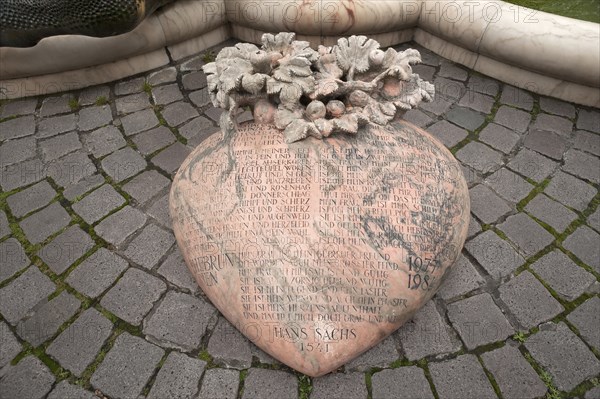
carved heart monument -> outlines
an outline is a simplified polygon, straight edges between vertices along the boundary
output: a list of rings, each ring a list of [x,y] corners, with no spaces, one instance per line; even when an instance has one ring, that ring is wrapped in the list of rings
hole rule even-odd
[[[382,52],[376,42],[361,36],[340,40],[337,46],[313,51],[306,42],[293,41],[293,34],[264,35],[262,50],[248,43],[222,50],[215,62],[205,66],[214,105],[230,110],[221,117],[222,134],[213,135],[196,148],[179,169],[171,193],[170,204],[175,234],[187,264],[199,285],[222,314],[257,346],[289,366],[313,377],[327,374],[378,343],[402,325],[434,295],[463,247],[469,221],[469,191],[453,154],[426,132],[394,116],[433,96],[433,86],[412,73],[410,63],[421,60],[415,50]],[[255,121],[238,125],[234,120],[240,106],[252,105]]]

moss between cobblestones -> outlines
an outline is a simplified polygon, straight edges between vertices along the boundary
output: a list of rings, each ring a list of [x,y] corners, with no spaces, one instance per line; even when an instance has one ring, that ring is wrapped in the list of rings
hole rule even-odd
[[[468,352],[478,356],[486,352],[501,348],[505,346],[505,341],[500,341],[496,342],[480,346]]]
[[[165,352],[163,356],[155,368],[150,379],[149,380],[142,391],[142,396],[145,397],[148,395],[157,377],[158,373],[163,366],[167,358],[172,351],[173,350],[165,350]]]
[[[553,385],[552,379],[548,372],[541,367],[522,344],[518,348],[526,360],[532,367],[540,377],[549,390],[546,395],[546,399],[561,399],[560,391]]]
[[[201,360],[205,361],[207,363],[206,368],[213,368],[217,367],[212,357],[208,352],[207,350],[201,350],[198,355],[197,357]]]
[[[103,361],[107,354],[114,345],[116,338],[123,332],[118,329],[115,329],[100,350],[98,354],[94,360],[85,370],[82,374],[80,378],[74,380],[73,382],[77,385],[81,386],[87,389],[91,388],[90,380],[92,376],[98,367]]]
[[[409,361],[407,358],[402,358],[391,363],[389,367],[389,368],[394,369],[398,368],[400,367],[411,366],[415,365],[417,363]]]
[[[105,96],[101,96],[97,98],[95,102],[95,105],[100,106],[108,104],[109,101],[108,100]]]
[[[240,398],[242,397],[245,385],[244,387],[244,385],[246,377],[248,373],[248,371],[246,368],[245,370],[241,370],[239,376],[239,381],[238,396],[236,397]]]
[[[479,355],[478,354],[477,359],[481,365],[483,370],[492,386],[498,398],[503,399],[503,396],[499,386],[492,373],[486,368],[484,363]]]
[[[146,82],[144,82],[144,84],[142,86],[142,90],[145,92],[149,95],[151,95],[152,89],[152,85],[150,83]]]
[[[567,397],[570,398],[579,397],[583,397],[586,392],[591,389],[599,385],[600,382],[598,378],[594,378],[588,381],[585,381],[579,385],[567,394]]]
[[[13,115],[10,116],[2,118],[0,118],[0,123],[8,121],[14,119],[15,119],[19,116]]]
[[[298,377],[299,397],[299,399],[308,399],[312,390],[312,383],[311,378],[304,374],[298,373],[297,372]]]
[[[379,368],[372,368],[371,370],[365,373],[365,383],[367,390],[367,399],[373,399],[372,392],[372,376],[374,372],[382,370]]]
[[[76,111],[80,109],[80,105],[77,99],[71,99],[68,104],[70,108],[72,111]]]
[[[207,64],[216,60],[216,55],[214,51],[212,50],[206,50],[202,55],[202,61]]]
[[[551,180],[549,177],[538,184],[534,182],[533,183],[535,187],[526,197],[519,202],[516,206],[518,212],[523,212],[524,209],[531,200],[540,193],[542,193],[549,184]]]

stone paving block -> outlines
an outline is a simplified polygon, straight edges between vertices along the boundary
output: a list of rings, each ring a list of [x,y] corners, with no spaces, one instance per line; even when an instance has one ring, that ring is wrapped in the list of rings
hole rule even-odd
[[[556,116],[552,115],[544,114],[538,114],[536,121],[531,127],[532,130],[537,130],[554,132],[564,137],[570,137],[573,128],[573,124],[570,120]]]
[[[469,75],[469,71],[451,62],[442,59],[440,69],[438,73],[438,77],[439,76],[452,79],[460,81],[466,81]]]
[[[564,309],[562,306],[529,271],[523,271],[521,274],[499,287],[500,297],[520,324],[527,330],[551,319],[561,313]]]
[[[37,105],[38,100],[35,98],[27,98],[29,99],[24,99],[10,102],[3,105],[0,112],[0,118],[6,118],[12,116],[18,116],[32,114],[35,112]]]
[[[8,326],[4,321],[0,321],[0,369],[6,365],[15,358],[16,355],[21,352],[22,346],[10,330]]]
[[[531,130],[526,138],[524,142],[524,146],[556,160],[561,160],[567,148],[567,143],[565,139],[557,134],[552,132],[537,130]]]
[[[557,232],[562,233],[573,221],[577,219],[577,214],[563,206],[559,203],[549,198],[543,194],[539,194],[532,200],[528,204],[525,208],[525,210],[538,219],[549,225],[557,231]]]
[[[207,349],[213,358],[213,361],[220,366],[227,368],[245,369],[250,367],[252,363],[252,358],[251,345],[250,341],[246,338],[232,325],[224,318],[220,317],[216,326],[210,338]],[[208,320],[211,314],[210,312],[206,312],[205,318]]]
[[[481,75],[477,75],[473,74],[469,79],[467,86],[469,90],[489,95],[495,97],[498,93],[500,89],[500,83],[497,81]]]
[[[37,255],[46,263],[52,271],[59,275],[69,268],[74,262],[88,252],[94,246],[94,242],[89,235],[76,225],[67,229],[38,251]]]
[[[43,399],[50,391],[55,381],[55,377],[42,362],[33,355],[30,355],[20,360],[16,366],[8,366],[0,379],[0,392],[3,398],[14,398]]]
[[[210,96],[207,88],[203,88],[203,89],[197,91],[191,92],[188,96],[191,102],[197,107],[203,107],[207,105],[211,104]]]
[[[547,388],[530,364],[526,360],[517,348],[506,344],[505,346],[483,354],[481,356],[485,366],[493,375],[504,397],[510,398],[531,399],[541,397],[545,395]]]
[[[170,185],[171,181],[156,171],[152,170],[153,171],[147,171],[137,176],[123,186],[123,190],[129,194],[140,204],[144,204],[151,199],[157,194]]]
[[[459,334],[467,349],[471,350],[477,347],[504,340],[515,332],[503,313],[494,302],[489,293],[482,293],[448,305],[448,317],[454,328]]]
[[[434,397],[428,382],[424,374],[423,370],[415,366],[403,367],[395,369],[388,369],[377,372],[372,375],[372,394],[374,399],[396,399],[400,398],[423,399],[433,399]]]
[[[183,162],[191,152],[189,148],[179,142],[175,143],[162,151],[151,159],[152,163],[166,172],[171,174],[176,172],[179,168]]]
[[[125,81],[117,83],[114,88],[115,94],[119,96],[131,94],[141,92],[143,89],[145,80],[142,76],[137,78],[129,79]]]
[[[597,192],[593,187],[582,181],[559,170],[550,183],[543,192],[567,206],[575,209],[579,211],[584,211]]]
[[[152,375],[156,366],[164,355],[164,350],[138,337],[133,336],[127,333],[123,333],[117,338],[113,347],[93,375],[90,381],[93,387],[100,390],[105,395],[110,397],[129,398],[137,398]]]
[[[508,217],[505,222],[499,225],[498,228],[505,233],[512,242],[516,244],[527,257],[532,256],[546,247],[554,241],[554,237],[532,219],[522,212]]]
[[[600,158],[588,154],[577,150],[571,149],[564,155],[565,163],[562,168],[562,170],[594,183],[600,184]]]
[[[578,228],[574,233],[567,237],[563,243],[563,247],[572,253],[585,263],[596,270],[600,274],[600,235],[588,227],[584,225]]]
[[[460,107],[455,107],[449,111],[446,115],[447,120],[456,124],[468,130],[473,131],[480,127],[485,121],[484,115],[469,109]]]
[[[102,175],[95,174],[82,179],[71,185],[66,186],[63,192],[63,196],[68,200],[72,202],[76,199],[80,197],[90,191],[102,185],[105,181]]]
[[[588,216],[587,222],[589,226],[600,232],[600,206],[592,215]]]
[[[110,123],[113,118],[111,109],[109,105],[103,105],[101,106],[96,106],[84,108],[79,111],[78,127],[80,131],[87,131],[95,129],[101,127]]]
[[[183,75],[182,79],[182,83],[185,90],[197,90],[203,88],[207,86],[207,79],[205,74],[202,70],[197,72],[193,72]]]
[[[44,99],[39,112],[41,117],[46,117],[71,111],[70,101],[74,99],[73,95],[69,94],[63,94],[65,95],[54,97],[49,97]]]
[[[427,131],[442,142],[446,147],[451,148],[455,146],[463,140],[468,136],[468,132],[444,120],[443,120],[427,128]]]
[[[161,105],[165,105],[177,101],[182,100],[183,96],[176,83],[172,84],[156,87],[152,89],[152,95],[155,104]]]
[[[469,190],[471,205],[471,212],[484,223],[489,224],[494,222],[511,211],[511,208],[499,197],[490,190],[490,189],[483,185],[478,185]]]
[[[470,241],[464,246],[468,251],[491,276],[496,280],[498,280],[509,275],[525,262],[524,258],[516,252],[508,242],[500,238],[497,234],[490,230],[487,230]]]
[[[593,154],[600,157],[600,135],[591,133],[584,131],[576,131],[574,135],[573,142],[573,148],[582,150]]]
[[[441,77],[437,77],[434,82],[436,97],[439,96],[449,101],[453,102],[459,99],[463,96],[466,91],[465,85],[461,82],[456,81]]]
[[[554,386],[563,391],[570,391],[583,381],[600,373],[600,362],[578,337],[563,323],[559,323],[554,330],[543,330],[529,337],[525,343],[526,348],[537,362],[552,376]]]
[[[437,310],[433,301],[428,301],[426,305],[415,314],[412,319],[401,327],[395,334],[397,336],[407,358],[412,361],[429,356],[457,352],[460,348],[460,344],[456,338],[452,336],[451,328],[444,320]]]
[[[141,154],[145,156],[153,153],[165,147],[170,144],[174,143],[177,139],[167,127],[163,126],[159,126],[159,127],[137,135],[132,139]]]
[[[327,399],[334,398],[361,399],[367,397],[367,389],[363,373],[335,373],[314,379],[313,384],[313,389],[311,395],[311,399]]]
[[[84,89],[80,94],[79,97],[79,104],[83,106],[93,104],[97,102],[99,98],[104,98],[108,100],[110,96],[110,88],[107,86],[95,86]]]
[[[47,162],[55,160],[82,148],[82,145],[76,132],[69,132],[71,133],[63,134],[37,143],[40,150],[43,160]]]
[[[17,334],[23,339],[28,342],[34,347],[38,346],[49,339],[58,331],[59,327],[72,317],[76,313],[80,306],[80,301],[75,297],[63,290],[59,295],[43,305],[29,318],[20,322],[17,326]]]
[[[151,340],[158,343],[162,346],[180,349],[184,351],[192,351],[198,348],[205,333],[208,323],[215,313],[215,307],[201,299],[193,297],[191,295],[169,291],[157,308],[144,322],[143,332]],[[232,339],[226,343],[230,347],[235,347],[239,350],[243,347],[233,340],[231,334],[225,338]],[[250,362],[242,368],[250,367],[251,358],[250,354]],[[209,342],[209,352],[211,347]]]
[[[47,174],[47,169],[41,160],[37,158],[36,158],[13,165],[0,165],[0,185],[3,191],[7,192],[19,188],[26,186],[39,181],[45,178]]]
[[[27,137],[18,139],[7,141],[0,145],[0,158],[3,165],[12,165],[35,157],[36,153],[36,139],[33,137]]]
[[[86,149],[96,158],[100,158],[127,145],[127,144],[121,133],[115,126],[110,125],[94,131],[93,132],[82,137]]]
[[[77,123],[77,116],[74,114],[68,114],[66,115],[49,118],[44,119],[39,122],[36,136],[38,139],[47,138],[62,133],[75,130]]]
[[[96,167],[87,155],[82,152],[76,152],[65,156],[55,161],[52,161],[47,167],[47,171],[48,177],[52,178],[56,184],[62,187],[72,185],[87,177],[94,175],[97,171]]]
[[[0,140],[5,140],[28,136],[34,134],[35,130],[35,120],[34,116],[27,116],[13,119],[0,123]]]
[[[47,399],[97,399],[98,397],[91,392],[86,390],[79,386],[70,384],[66,379],[57,384],[52,391],[48,396]]]
[[[134,325],[139,325],[146,314],[152,309],[153,305],[167,289],[166,285],[161,280],[142,271],[134,268],[129,268],[115,286],[109,290],[107,294],[102,298],[100,304],[120,318]]]
[[[199,55],[192,58],[184,62],[180,65],[180,69],[182,72],[195,71],[202,70],[202,66],[206,65],[205,64],[203,60],[203,55]]]
[[[489,173],[499,168],[503,163],[502,154],[490,148],[483,144],[476,142],[471,142],[459,150],[456,154],[456,158],[465,164],[482,173]]]
[[[159,125],[159,121],[154,111],[150,109],[139,111],[126,116],[121,119],[124,131],[127,136],[130,136],[155,127]]]
[[[33,244],[37,244],[42,242],[53,234],[67,226],[71,220],[70,216],[59,203],[55,202],[49,206],[31,215],[19,223],[20,226],[28,240]]]
[[[104,170],[108,175],[116,181],[120,182],[134,176],[146,168],[147,164],[140,154],[130,147],[126,147],[113,153],[104,158],[101,163]]]
[[[176,286],[187,290],[194,294],[199,293],[199,287],[188,268],[178,247],[176,247],[175,251],[169,255],[167,259],[162,264],[157,271],[160,275],[164,277],[172,284]]]
[[[484,114],[489,114],[493,107],[495,101],[493,97],[485,95],[471,91],[467,91],[467,93],[463,96],[458,104],[461,106],[475,110]]]
[[[600,133],[600,114],[597,110],[591,111],[580,109],[578,118],[577,123],[577,128],[593,132]]]
[[[298,382],[296,377],[292,374],[284,371],[255,368],[250,368],[244,382],[244,391],[241,399],[253,399],[257,398],[266,399],[278,399],[282,398],[291,399],[298,398]],[[311,398],[314,399],[314,388]]]
[[[105,184],[88,195],[78,202],[72,205],[73,210],[85,220],[90,225],[101,219],[115,209],[123,205],[126,201],[111,185]]]
[[[0,238],[4,238],[7,235],[11,233],[8,220],[5,213],[1,211],[0,212]]]
[[[214,126],[212,122],[204,117],[200,116],[187,123],[178,129],[180,134],[187,139],[189,139],[199,134],[203,130],[208,128],[212,128]]]
[[[148,76],[146,80],[148,84],[154,86],[167,83],[175,82],[177,77],[177,71],[175,67],[167,67],[152,73]]]
[[[584,340],[591,346],[597,349],[600,349],[600,330],[598,327],[600,324],[600,299],[596,296],[587,300],[567,316],[568,321],[572,323],[577,329]]]
[[[382,368],[389,367],[390,364],[399,359],[399,355],[396,346],[396,340],[394,335],[391,335],[375,346],[358,357],[354,359],[345,365],[345,371],[361,371],[365,372],[374,367],[380,367]]]
[[[30,264],[30,261],[23,249],[21,245],[16,239],[12,237],[0,243],[0,262],[2,266],[0,269],[0,282],[1,282],[11,277],[16,273]]]
[[[192,358],[180,353],[174,351],[170,353],[157,375],[156,379],[147,397],[149,399],[182,398],[192,398],[198,391],[199,382],[207,363],[201,360]]]
[[[461,254],[455,264],[451,268],[445,281],[440,290],[438,291],[437,296],[446,301],[469,293],[481,287],[485,284],[485,280],[481,277],[469,260],[465,256]]]
[[[467,239],[470,239],[482,230],[481,226],[475,218],[471,215],[470,217],[470,221],[468,230],[467,235]]]
[[[495,398],[497,397],[482,367],[475,356],[470,354],[466,354],[453,359],[444,361],[437,363],[429,363],[429,370],[438,394],[440,398],[454,399],[474,399]]]
[[[12,213],[15,217],[20,218],[33,211],[41,208],[47,205],[57,194],[55,190],[46,181],[42,181],[26,189],[7,197],[7,203]]]
[[[413,72],[417,74],[424,80],[429,81],[433,81],[436,72],[436,68],[426,65],[423,64],[413,65]]]
[[[594,387],[585,393],[584,399],[600,399],[600,386],[596,386]]]
[[[562,116],[573,119],[576,115],[576,108],[572,104],[556,99],[548,97],[540,97],[540,107],[542,111],[552,114]]]
[[[541,182],[546,178],[558,167],[557,163],[533,151],[523,148],[508,164],[507,166],[518,173],[532,179],[537,182]]]
[[[493,190],[506,200],[517,203],[527,197],[528,195],[535,187],[531,184],[516,174],[506,168],[502,168],[497,171],[488,177],[485,181]]]
[[[527,112],[520,110],[515,109],[507,106],[501,106],[498,110],[494,118],[494,122],[504,126],[516,132],[522,133],[526,132],[531,121],[531,115]]]
[[[161,113],[164,118],[169,125],[173,127],[177,126],[200,115],[193,106],[188,103],[179,101],[179,102],[173,103],[165,107],[165,108]]]
[[[595,281],[595,277],[584,269],[576,264],[562,252],[554,250],[537,261],[531,266],[532,270],[562,298],[568,301],[573,301],[583,294]]]
[[[62,367],[67,369],[77,376],[81,376],[85,370],[94,360],[102,347],[111,334],[112,328],[112,323],[94,308],[89,308],[84,312],[51,343],[46,352],[60,363]]]
[[[147,219],[146,215],[140,211],[128,205],[122,209],[111,215],[99,223],[94,229],[101,238],[117,247],[118,247],[132,234],[142,228]]]
[[[44,300],[55,290],[55,286],[50,279],[39,271],[36,266],[32,266],[9,284],[0,289],[0,312],[6,321],[13,325],[26,316],[28,312],[32,309],[39,303]]]
[[[115,103],[118,114],[126,114],[142,110],[146,108],[150,108],[151,106],[148,95],[144,92],[135,94],[124,97],[116,98]]]
[[[434,115],[439,116],[445,114],[450,108],[453,104],[453,102],[446,100],[440,96],[436,96],[433,102],[424,102],[419,105],[419,108],[434,114]]]
[[[162,226],[172,229],[172,224],[169,212],[169,197],[170,196],[166,195],[155,201],[153,205],[147,211],[148,215],[158,221]]]
[[[124,254],[134,262],[148,269],[152,269],[172,246],[175,241],[173,234],[162,229],[156,225],[150,224],[130,243]]]
[[[493,123],[491,123],[480,132],[479,137],[481,141],[502,152],[508,154],[512,151],[520,140],[520,136],[512,131],[504,127]]]
[[[508,85],[504,85],[503,91],[500,99],[501,103],[514,106],[520,108],[530,111],[533,109],[533,97],[527,92],[521,89]]]
[[[101,248],[86,259],[72,271],[66,279],[66,283],[81,293],[91,298],[96,298],[109,288],[128,267],[128,263],[122,258],[105,248]]]
[[[193,137],[187,141],[187,145],[189,149],[194,149],[207,138],[214,134],[221,134],[221,131],[219,127],[211,126],[201,130],[199,134]]]
[[[206,370],[203,379],[198,398],[236,399],[240,381],[238,370],[232,370],[216,368]]]

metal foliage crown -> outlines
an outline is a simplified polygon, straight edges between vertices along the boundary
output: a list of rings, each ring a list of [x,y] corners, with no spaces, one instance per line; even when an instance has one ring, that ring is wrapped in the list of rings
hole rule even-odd
[[[262,49],[253,44],[243,43],[222,49],[214,61],[202,67],[207,75],[208,89],[214,106],[226,109],[225,120],[231,127],[235,127],[235,120],[240,107],[251,105],[256,123],[271,123],[284,132],[285,141],[289,143],[301,140],[309,136],[321,139],[335,133],[356,134],[361,126],[371,123],[383,126],[393,119],[398,111],[411,109],[423,101],[432,102],[435,90],[433,85],[412,72],[411,64],[422,62],[418,50],[410,49],[399,52],[391,48],[384,52],[377,41],[363,36],[354,36],[339,39],[337,45],[330,47],[320,46],[315,52],[307,41],[294,41],[295,33],[285,33],[262,35]]]

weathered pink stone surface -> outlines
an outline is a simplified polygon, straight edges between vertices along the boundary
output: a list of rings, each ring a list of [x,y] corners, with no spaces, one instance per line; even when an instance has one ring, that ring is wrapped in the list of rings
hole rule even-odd
[[[272,126],[253,123],[242,124],[229,138],[217,133],[201,144],[181,166],[172,188],[170,204],[175,234],[188,266],[202,289],[224,316],[260,348],[291,367],[311,376],[319,376],[332,371],[378,343],[404,323],[435,294],[449,268],[457,258],[465,241],[469,219],[469,198],[467,186],[457,163],[449,151],[424,131],[403,120],[384,126],[367,125],[356,136],[336,135],[324,141],[311,138],[290,144],[284,143],[282,132]]]

